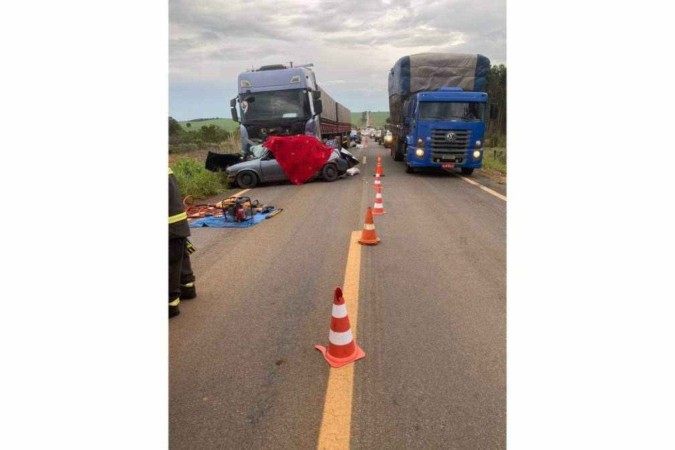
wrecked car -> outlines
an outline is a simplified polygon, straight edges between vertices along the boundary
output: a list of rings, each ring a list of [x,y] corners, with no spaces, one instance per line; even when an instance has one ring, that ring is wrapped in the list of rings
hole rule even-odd
[[[258,144],[250,146],[250,155],[248,160],[229,166],[226,170],[228,182],[233,183],[244,189],[254,187],[261,183],[284,181],[289,179],[287,175],[276,160],[274,154],[262,145]],[[319,177],[330,183],[343,175],[352,167],[358,164],[358,160],[351,153],[344,149],[333,149],[328,160],[318,171],[313,178]]]

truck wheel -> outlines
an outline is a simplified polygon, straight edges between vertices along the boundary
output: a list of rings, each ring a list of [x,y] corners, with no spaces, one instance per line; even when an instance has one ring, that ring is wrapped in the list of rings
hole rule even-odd
[[[254,188],[258,183],[258,178],[256,174],[252,172],[248,171],[244,171],[239,173],[236,178],[237,185],[242,188],[248,189],[249,188]]]
[[[398,143],[393,153],[393,159],[396,161],[403,161],[404,152],[405,146],[406,145],[402,143]]]
[[[338,177],[338,172],[337,167],[333,164],[328,164],[323,167],[322,172],[322,176],[325,181],[330,182],[335,181]]]
[[[406,164],[406,173],[410,174],[415,173],[415,168],[412,167]]]
[[[461,168],[461,173],[464,175],[469,176],[473,173],[474,169],[472,168]]]

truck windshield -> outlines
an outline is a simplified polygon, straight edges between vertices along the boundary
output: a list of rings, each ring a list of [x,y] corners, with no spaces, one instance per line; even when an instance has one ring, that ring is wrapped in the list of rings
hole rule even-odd
[[[485,108],[485,103],[467,102],[420,102],[419,107],[419,116],[420,120],[438,120],[461,121],[482,121]]]
[[[240,94],[241,106],[243,122],[260,121],[271,121],[283,119],[309,118],[311,115],[306,91],[302,90],[285,90],[283,91],[272,91],[247,94]]]

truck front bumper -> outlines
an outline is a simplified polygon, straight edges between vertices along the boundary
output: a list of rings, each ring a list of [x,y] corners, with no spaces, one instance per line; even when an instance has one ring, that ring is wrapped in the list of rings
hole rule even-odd
[[[481,154],[477,159],[473,157],[473,149],[465,153],[452,155],[448,154],[433,152],[425,149],[425,154],[421,157],[417,157],[415,153],[416,148],[408,147],[406,162],[410,167],[423,168],[443,168],[443,164],[453,164],[457,168],[482,168],[483,150],[480,148]]]

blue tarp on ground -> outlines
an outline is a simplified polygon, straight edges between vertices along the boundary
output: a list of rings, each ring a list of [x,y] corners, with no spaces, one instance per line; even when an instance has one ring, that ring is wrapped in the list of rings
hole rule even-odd
[[[252,220],[248,220],[243,222],[235,222],[230,220],[226,221],[223,217],[208,217],[191,220],[189,222],[189,227],[194,228],[206,227],[217,228],[245,228],[250,227],[266,219],[266,217],[274,211],[274,209],[268,213],[257,213],[253,216]]]

